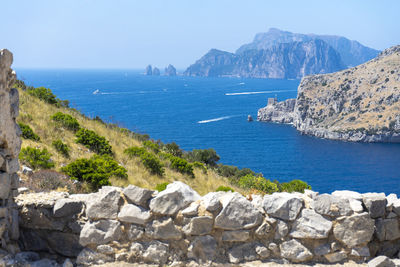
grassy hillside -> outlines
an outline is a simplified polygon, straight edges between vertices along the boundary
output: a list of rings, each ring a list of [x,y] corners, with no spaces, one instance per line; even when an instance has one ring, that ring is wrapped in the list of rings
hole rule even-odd
[[[159,184],[171,182],[177,180],[185,182],[201,194],[205,194],[224,186],[243,193],[247,193],[254,190],[268,193],[276,191],[301,191],[309,185],[297,180],[294,184],[287,183],[281,184],[277,182],[271,182],[247,169],[240,170],[233,166],[217,165],[207,158],[201,163],[190,160],[190,153],[184,151],[181,157],[172,157],[165,144],[146,141],[146,136],[140,135],[115,125],[102,122],[100,118],[92,119],[69,107],[67,103],[56,98],[49,89],[38,90],[32,87],[28,87],[22,82],[18,81],[16,85],[20,93],[20,114],[17,120],[18,123],[28,125],[39,138],[23,139],[22,148],[32,147],[47,150],[51,155],[52,169],[60,173],[62,168],[82,157],[88,159],[96,154],[84,145],[77,143],[76,131],[71,130],[61,125],[51,118],[57,111],[74,117],[81,127],[93,131],[107,140],[112,148],[112,156],[118,164],[127,170],[127,179],[113,177],[109,177],[111,184],[118,186],[124,186],[132,184],[142,187],[153,189]],[[139,148],[159,160],[164,168],[164,173],[160,175],[151,173],[144,165],[140,157],[128,156],[124,151],[131,147]],[[52,142],[57,140],[61,140],[69,149],[68,157],[57,151]],[[177,171],[178,167],[173,164],[172,158],[178,159],[178,164],[188,160],[189,172]],[[159,147],[160,152],[155,152],[147,145]],[[220,159],[214,155],[215,161]],[[25,164],[30,164],[21,160]],[[143,148],[146,143],[147,147]]]

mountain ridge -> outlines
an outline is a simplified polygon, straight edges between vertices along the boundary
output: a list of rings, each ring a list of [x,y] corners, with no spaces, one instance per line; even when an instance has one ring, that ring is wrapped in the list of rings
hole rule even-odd
[[[329,73],[344,69],[349,66],[353,66],[367,61],[377,56],[379,51],[364,46],[359,43],[340,36],[307,34],[301,34],[284,31],[275,28],[271,28],[267,33],[257,33],[252,43],[242,45],[235,53],[228,52],[216,49],[212,49],[193,64],[188,67],[183,75],[190,76],[221,77],[225,76],[255,78],[275,78],[292,79],[301,78],[307,75]]]

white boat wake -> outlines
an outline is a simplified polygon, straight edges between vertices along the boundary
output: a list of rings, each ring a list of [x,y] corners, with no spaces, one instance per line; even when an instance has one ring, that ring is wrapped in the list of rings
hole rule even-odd
[[[280,90],[276,91],[259,91],[247,92],[231,93],[225,93],[226,96],[243,95],[260,94],[276,93],[289,92],[296,91],[294,90]]]
[[[207,120],[203,120],[196,122],[200,124],[214,122],[219,121],[232,118],[233,117],[237,117],[235,116],[223,116],[225,117],[221,117]]]

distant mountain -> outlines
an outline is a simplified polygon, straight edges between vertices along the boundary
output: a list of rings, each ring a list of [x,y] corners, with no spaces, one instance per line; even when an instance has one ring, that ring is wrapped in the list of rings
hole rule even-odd
[[[341,70],[347,67],[361,64],[377,56],[380,51],[363,46],[359,42],[349,40],[343,37],[337,36],[306,34],[293,33],[272,28],[266,33],[260,33],[256,35],[252,43],[241,46],[235,53],[231,53],[215,49],[211,49],[208,53],[192,65],[188,67],[184,74],[188,76],[232,76],[262,78],[299,78],[311,74],[320,74],[329,73]]]
[[[340,70],[345,67],[342,62],[339,54],[330,46],[326,42],[317,39],[304,42],[279,43],[267,49],[251,49],[235,54],[214,49],[211,50],[199,60],[185,71],[183,75],[192,76],[232,76],[262,78],[300,78],[306,75],[317,73],[328,73]]]
[[[243,53],[244,51],[256,49],[259,50],[268,49],[280,43],[301,42],[309,41],[317,39],[323,40],[336,50],[340,55],[342,60],[346,67],[356,66],[376,57],[380,51],[364,46],[358,42],[340,36],[326,35],[306,34],[292,33],[287,31],[283,31],[275,28],[270,28],[268,32],[264,33],[258,33],[255,37],[252,43],[246,44],[240,47],[236,52],[238,54]]]

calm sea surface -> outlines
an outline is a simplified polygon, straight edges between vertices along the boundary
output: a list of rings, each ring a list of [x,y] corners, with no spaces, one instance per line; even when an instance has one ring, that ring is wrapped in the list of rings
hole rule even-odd
[[[214,148],[221,157],[221,163],[250,168],[257,172],[263,173],[265,177],[282,181],[297,179],[305,180],[318,192],[331,192],[335,190],[344,189],[366,192],[374,191],[400,194],[400,144],[372,144],[352,143],[324,140],[302,135],[290,126],[255,121],[250,123],[246,121],[248,113],[256,118],[257,110],[266,105],[268,97],[278,96],[278,100],[296,97],[299,80],[219,78],[167,77],[142,76],[139,71],[127,70],[39,70],[17,69],[17,75],[29,85],[50,87],[60,99],[68,99],[72,106],[93,117],[97,115],[107,121],[116,122],[132,130],[142,133],[147,133],[154,139],[160,139],[164,142],[176,141],[184,150],[203,148]],[[94,90],[99,90],[99,94],[93,94]]]

